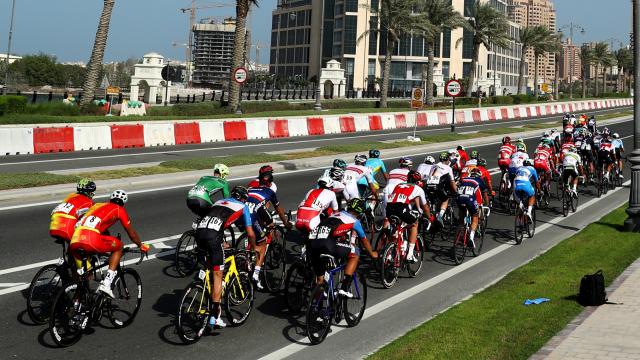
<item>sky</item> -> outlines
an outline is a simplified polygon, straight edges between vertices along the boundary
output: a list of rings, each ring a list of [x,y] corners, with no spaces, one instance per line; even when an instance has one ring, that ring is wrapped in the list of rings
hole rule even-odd
[[[62,62],[88,61],[103,1],[97,0],[16,0],[16,7],[12,53],[21,55],[41,52],[54,55]],[[190,6],[190,0],[116,0],[104,62],[124,60],[130,57],[140,58],[147,52],[157,52],[171,59],[184,60],[185,47],[171,45],[187,43],[189,16],[178,9]],[[585,28],[585,34],[574,33],[574,43],[602,41],[613,37],[628,44],[631,27],[631,0],[555,0],[558,27],[573,22]],[[253,42],[262,44],[260,63],[268,63],[271,22],[271,11],[275,8],[276,0],[259,0],[259,7],[253,10],[251,25],[253,30]],[[12,0],[0,0],[0,53],[6,53]],[[235,9],[231,7],[198,10],[198,17],[213,16],[234,16]],[[215,3],[234,3],[230,0],[220,0]],[[200,4],[212,3],[205,0],[198,0]],[[255,59],[255,49],[252,49],[251,58]]]

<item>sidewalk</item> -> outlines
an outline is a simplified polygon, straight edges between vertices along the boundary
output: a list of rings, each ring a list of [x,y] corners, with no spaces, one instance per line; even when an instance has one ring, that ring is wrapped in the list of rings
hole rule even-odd
[[[597,307],[586,307],[581,314],[570,323],[535,354],[529,360],[550,359],[640,359],[640,258],[630,266],[607,288],[608,300],[618,304],[607,304]]]

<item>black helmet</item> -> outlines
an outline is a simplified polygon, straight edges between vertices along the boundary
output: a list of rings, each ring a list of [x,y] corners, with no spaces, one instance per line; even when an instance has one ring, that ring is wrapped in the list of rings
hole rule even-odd
[[[93,197],[93,195],[96,190],[96,186],[95,182],[91,181],[92,180],[85,178],[83,178],[78,181],[77,186],[77,191],[79,194],[83,194],[89,196],[89,197]]]
[[[470,159],[473,159],[477,160],[479,156],[479,155],[478,151],[475,150],[471,152]]]
[[[439,160],[442,161],[448,161],[449,159],[449,154],[446,152],[441,152],[439,156]]]
[[[239,201],[245,201],[248,197],[248,190],[244,187],[240,186],[236,186],[232,189],[231,194],[232,198],[233,198]]]
[[[367,160],[367,156],[363,154],[359,154],[354,157],[354,163],[357,165],[365,165],[365,164]]]
[[[479,160],[478,158],[477,165],[479,166],[486,167],[487,162],[486,159],[482,158],[480,158]]]
[[[469,173],[469,177],[478,178],[482,177],[482,173],[480,169],[476,168],[472,168]]]
[[[347,166],[346,162],[344,160],[340,159],[335,159],[333,162],[333,167],[337,167],[343,169],[341,170],[345,170]]]
[[[415,184],[422,180],[422,175],[418,172],[414,170],[410,170],[407,175],[407,182],[411,184]]]
[[[379,158],[380,156],[380,151],[377,149],[372,149],[370,150],[369,151],[369,158]]]
[[[365,204],[363,200],[359,198],[354,198],[350,200],[349,200],[347,204],[347,211],[356,213],[357,214],[361,214],[364,212],[365,208]]]

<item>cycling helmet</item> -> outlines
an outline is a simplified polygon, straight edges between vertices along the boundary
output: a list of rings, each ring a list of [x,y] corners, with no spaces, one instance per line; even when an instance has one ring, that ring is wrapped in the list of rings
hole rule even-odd
[[[377,149],[372,149],[370,150],[369,151],[369,158],[379,158],[380,156],[380,151]]]
[[[329,177],[335,181],[341,181],[343,177],[344,173],[344,171],[342,168],[338,167],[332,167],[329,172]]]
[[[420,173],[416,171],[412,170],[410,170],[407,175],[407,182],[411,184],[415,184],[423,179]]]
[[[618,139],[620,137],[618,133],[613,133],[613,135],[612,135],[614,139]]]
[[[269,165],[264,165],[266,166],[262,166],[259,170],[259,176],[258,178],[261,185],[270,185],[273,181],[273,168]]]
[[[552,149],[551,148],[551,146],[549,144],[545,143],[541,145],[543,146],[542,147],[546,150]]]
[[[544,137],[549,137],[550,135],[549,131],[544,131],[542,135]]]
[[[551,128],[551,134],[553,134],[557,132],[557,129],[553,128],[552,130]]]
[[[335,159],[333,162],[333,167],[337,167],[342,169],[342,170],[346,169],[347,165],[345,161],[341,159]]]
[[[522,137],[518,137],[520,138],[517,138],[517,142],[520,143],[524,143],[524,141]]]
[[[471,177],[478,178],[482,176],[482,173],[480,169],[476,168],[472,168],[469,173],[469,177]]]
[[[239,201],[245,201],[248,197],[248,190],[244,187],[240,186],[236,186],[232,189],[231,193],[231,197]]]
[[[576,146],[573,146],[569,147],[568,151],[572,153],[576,153],[577,152],[577,148]]]
[[[123,190],[115,190],[111,195],[110,197],[110,201],[117,204],[121,206],[124,206],[128,201],[128,197],[127,193]]]
[[[363,154],[359,154],[354,157],[354,161],[356,165],[363,165],[365,164],[367,160],[367,156]]]
[[[530,159],[525,159],[523,162],[523,166],[533,166],[532,160]]]
[[[516,146],[516,151],[519,151],[526,152],[524,143],[517,142],[515,146]]]
[[[487,163],[486,159],[482,158],[479,158],[477,162],[477,166],[479,166],[486,167]]]
[[[354,198],[350,200],[349,200],[347,204],[347,211],[356,213],[357,214],[361,214],[364,212],[365,208],[365,204],[363,200],[359,198]]]
[[[470,159],[475,159],[477,160],[479,156],[479,155],[478,151],[475,151],[475,150],[471,152]]]
[[[442,161],[448,161],[449,159],[449,154],[446,152],[441,152],[439,156],[439,160]]]
[[[332,188],[334,184],[333,180],[329,177],[324,175],[318,179],[317,183],[320,189],[321,188]]]
[[[267,173],[273,174],[273,169],[270,165],[266,165],[261,167],[260,166],[259,172],[259,176],[261,176]]]
[[[217,172],[218,173],[220,177],[224,179],[230,174],[230,170],[229,169],[226,165],[222,164],[215,164],[213,168],[214,176]]]
[[[603,134],[606,135],[610,135],[611,132],[610,131],[607,127],[604,127],[604,129],[602,131]]]
[[[449,155],[452,156],[459,156],[459,154],[456,149],[452,149],[450,150],[449,151]]]
[[[502,142],[503,144],[507,144],[511,142],[511,138],[508,136],[506,136],[502,138]]]
[[[77,186],[76,188],[78,193],[88,195],[86,196],[93,197],[94,193],[96,190],[96,183],[87,178],[83,178],[78,181]]]
[[[456,149],[457,150],[463,150],[464,152],[465,148],[465,147],[461,145],[458,145]]]
[[[431,165],[435,163],[435,159],[431,156],[426,156],[424,162],[426,164],[427,164]]]
[[[408,157],[402,157],[401,159],[400,157],[399,163],[400,167],[405,167],[410,168],[413,164],[412,159]]]

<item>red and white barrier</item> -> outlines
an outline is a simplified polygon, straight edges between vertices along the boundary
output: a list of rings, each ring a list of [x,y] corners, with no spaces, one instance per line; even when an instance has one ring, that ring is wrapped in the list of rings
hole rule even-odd
[[[107,124],[49,125],[43,127],[37,126],[0,126],[0,155],[26,154],[119,148],[143,147],[228,141],[241,141],[254,139],[283,138],[397,129],[413,128],[416,123],[419,128],[450,124],[452,120],[452,111],[440,109],[430,111],[330,116],[235,120],[202,120],[190,121]],[[580,101],[553,104],[521,105],[475,109],[463,109],[455,111],[455,123],[460,124],[478,123],[543,116],[550,116],[567,112],[586,112],[591,110],[633,105],[633,98],[620,99]]]

